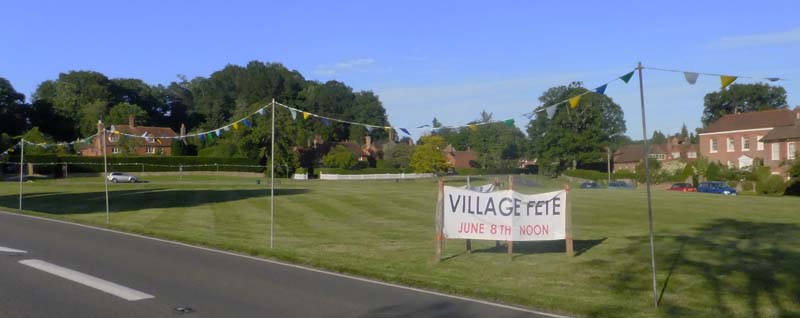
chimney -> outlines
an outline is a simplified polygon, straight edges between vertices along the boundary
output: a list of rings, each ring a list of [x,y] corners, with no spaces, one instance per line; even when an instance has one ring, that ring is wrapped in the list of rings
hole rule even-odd
[[[367,135],[366,137],[365,135],[365,145],[367,150],[369,150],[370,149],[372,145],[371,140],[371,136]]]
[[[182,123],[180,127],[180,136],[182,137],[186,135],[186,129],[185,124]]]
[[[135,116],[132,114],[130,114],[129,117],[129,126],[130,128],[134,128],[135,126]]]

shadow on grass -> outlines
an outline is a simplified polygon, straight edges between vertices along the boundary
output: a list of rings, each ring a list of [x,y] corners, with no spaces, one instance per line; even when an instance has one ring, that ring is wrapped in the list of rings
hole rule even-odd
[[[555,240],[553,241],[540,241],[536,242],[532,241],[518,242],[514,242],[513,249],[514,254],[513,259],[533,254],[554,253],[566,253],[566,246],[564,240]],[[573,247],[575,252],[575,256],[579,256],[594,247],[602,243],[606,238],[590,240],[573,240]],[[472,253],[490,253],[507,254],[507,245],[504,243],[496,246],[472,250]],[[459,253],[442,258],[445,260],[465,255],[466,251]]]
[[[660,291],[659,299],[661,313],[667,317],[692,316],[800,317],[800,243],[800,226],[794,224],[750,222],[727,219],[718,219],[698,227],[691,236],[660,237],[656,244],[657,257],[661,257],[659,264],[670,264],[661,268],[658,276],[667,278],[658,282]],[[612,291],[620,295],[630,295],[632,290],[645,294],[651,294],[649,250],[647,237],[635,237],[629,246],[615,252],[626,259],[616,276]],[[595,316],[606,316],[620,309],[609,308],[607,312],[598,312]],[[698,306],[697,301],[708,299],[708,303]],[[683,276],[676,281],[675,275]]]
[[[132,189],[130,190],[118,190],[109,192],[110,212],[117,212],[133,211],[152,208],[162,209],[180,207],[191,207],[210,204],[235,201],[257,197],[269,197],[269,192],[263,189],[202,190],[145,189]],[[22,207],[26,210],[60,215],[73,214],[96,213],[105,211],[105,191],[92,192],[72,193],[51,192],[24,194]],[[0,207],[11,209],[16,209],[18,205],[18,194],[0,196]],[[305,189],[275,189],[275,196],[295,195],[309,192]]]

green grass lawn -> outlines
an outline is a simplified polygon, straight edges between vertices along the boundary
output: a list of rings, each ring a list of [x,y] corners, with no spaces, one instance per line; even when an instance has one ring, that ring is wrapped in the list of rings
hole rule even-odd
[[[660,309],[653,309],[646,202],[643,190],[572,190],[576,258],[565,256],[563,242],[523,242],[515,245],[513,261],[507,258],[505,247],[494,248],[494,242],[473,242],[473,254],[466,254],[463,240],[447,240],[444,262],[434,262],[434,210],[437,186],[433,180],[405,181],[280,181],[276,186],[275,250],[269,250],[269,199],[264,179],[259,186],[255,178],[186,176],[182,181],[172,177],[146,177],[147,183],[110,185],[111,227],[118,229],[273,258],[420,287],[530,307],[565,314],[596,317],[675,317],[679,316],[800,317],[800,198],[745,196],[732,197],[653,190]],[[25,182],[24,210],[29,213],[90,224],[105,226],[103,183],[100,177]],[[0,185],[0,208],[16,212],[18,183],[3,181]],[[560,188],[559,181],[529,178],[542,186],[524,186],[522,180],[515,182],[515,189],[528,194]],[[475,180],[474,184],[488,183],[487,179]]]

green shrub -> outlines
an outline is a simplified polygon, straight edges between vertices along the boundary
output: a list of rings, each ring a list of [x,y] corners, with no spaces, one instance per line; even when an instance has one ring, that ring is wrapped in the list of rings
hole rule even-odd
[[[492,169],[470,168],[457,168],[455,170],[457,175],[497,175],[520,174],[529,174],[536,173],[535,169],[525,169],[521,168],[507,169]]]
[[[608,178],[608,174],[603,172],[593,170],[577,169],[572,170],[566,170],[562,173],[567,176],[584,179],[596,181],[602,180],[606,180]]]
[[[360,174],[384,174],[389,173],[393,174],[398,173],[404,173],[403,169],[391,168],[373,168],[353,169],[331,168],[320,168],[315,170],[327,174],[357,175]],[[405,169],[407,174],[414,172],[409,169]]]
[[[179,171],[179,166],[183,165],[183,171],[226,171],[249,172],[261,172],[266,171],[264,167],[259,166],[259,162],[246,158],[225,157],[221,158],[209,157],[179,156],[110,156],[108,159],[109,171],[124,172],[161,172],[168,171],[175,172]],[[71,155],[62,156],[44,155],[25,155],[25,162],[34,163],[57,163],[58,165],[41,166],[50,171],[60,171],[60,166],[67,163],[69,172],[83,172],[102,173],[104,169],[104,157],[91,157]]]
[[[794,178],[789,181],[789,184],[784,192],[785,196],[786,195],[800,196],[800,178]]]
[[[742,182],[742,190],[745,191],[752,191],[754,190],[754,186],[753,182],[745,181],[747,182]]]
[[[772,195],[780,195],[784,193],[786,189],[786,185],[784,182],[782,177],[777,175],[770,175],[769,177],[764,179],[757,182],[756,187],[757,193],[761,194]]]
[[[612,178],[615,179],[638,179],[638,177],[635,172],[627,170],[622,170],[612,173]]]

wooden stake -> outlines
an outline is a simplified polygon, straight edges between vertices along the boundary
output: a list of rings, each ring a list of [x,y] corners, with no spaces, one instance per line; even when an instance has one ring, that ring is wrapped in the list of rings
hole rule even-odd
[[[564,184],[564,191],[566,191],[565,207],[565,234],[566,254],[571,257],[574,256],[573,242],[572,231],[572,207],[569,194],[570,188],[568,184]]]
[[[467,254],[471,254],[471,241],[470,239],[466,239],[466,250]],[[467,187],[468,189],[471,188],[470,176],[468,174],[467,176]]]
[[[436,208],[435,213],[435,229],[436,233],[435,237],[436,257],[436,262],[440,262],[442,258],[443,243],[444,239],[443,234],[443,216],[444,194],[443,192],[444,188],[444,182],[440,179],[438,182],[438,195]]]
[[[507,240],[508,254],[509,261],[510,260],[512,260],[513,252],[513,241],[511,240]],[[508,188],[509,190],[513,190],[513,176],[511,175],[509,175],[508,180]]]
[[[494,183],[495,189],[497,189],[499,190],[500,183],[499,181],[499,177],[495,177]],[[497,240],[495,242],[495,248],[499,248],[500,246],[500,242],[501,241]]]

